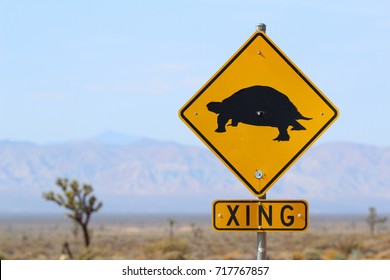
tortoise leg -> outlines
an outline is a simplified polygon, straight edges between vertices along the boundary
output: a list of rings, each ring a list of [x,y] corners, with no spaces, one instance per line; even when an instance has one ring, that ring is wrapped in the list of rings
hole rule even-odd
[[[230,126],[237,127],[238,125],[238,121],[233,119],[232,120],[231,124],[228,125]]]
[[[292,126],[293,126],[291,130],[306,130],[306,128],[300,124],[300,123],[295,120],[294,122],[293,120]]]
[[[272,140],[277,141],[289,141],[290,137],[287,131],[288,125],[284,126],[280,126],[278,127],[279,133],[279,135],[274,139]]]
[[[225,126],[228,121],[230,118],[227,117],[223,114],[219,114],[217,119],[218,127],[215,131],[216,132],[220,132],[218,133],[225,132],[226,132]]]

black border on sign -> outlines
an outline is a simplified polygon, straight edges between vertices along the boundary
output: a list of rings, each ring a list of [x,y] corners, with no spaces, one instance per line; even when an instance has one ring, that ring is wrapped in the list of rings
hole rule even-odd
[[[215,231],[253,231],[260,232],[283,231],[305,231],[308,227],[308,205],[307,201],[303,200],[217,200],[213,202],[212,214],[212,218],[213,224],[212,226]],[[293,229],[287,228],[282,228],[264,229],[260,230],[257,228],[247,228],[243,229],[239,228],[218,228],[216,225],[216,205],[219,203],[254,203],[258,204],[259,202],[270,203],[285,203],[283,204],[291,203],[300,203],[304,204],[305,212],[305,226],[302,228]]]
[[[264,195],[273,184],[307,148],[311,145],[326,128],[337,118],[338,114],[337,110],[316,88],[288,58],[262,33],[259,32],[254,34],[254,35],[226,64],[215,76],[215,77],[206,84],[187,104],[180,112],[182,118],[198,135],[219,157],[242,181],[256,196],[260,197]],[[333,117],[329,119],[329,120],[297,153],[263,188],[257,191],[255,187],[251,185],[239,171],[229,162],[209,140],[185,117],[184,112],[205,92],[214,81],[218,79],[221,74],[238,58],[257,37],[257,36],[261,36],[279,55],[307,84],[330,108],[334,113]]]

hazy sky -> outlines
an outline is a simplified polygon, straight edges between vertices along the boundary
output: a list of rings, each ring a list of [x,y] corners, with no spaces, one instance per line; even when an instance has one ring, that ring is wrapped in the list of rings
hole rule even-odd
[[[0,0],[0,139],[32,141],[40,143],[55,142],[78,138],[87,138],[108,130],[189,144],[203,145],[178,118],[178,110],[254,32],[256,24],[262,22],[267,23],[267,34],[326,95],[341,110],[340,119],[321,137],[320,142],[345,141],[390,146],[390,1],[378,1],[328,1],[282,1],[236,0],[143,1],[35,0]]]

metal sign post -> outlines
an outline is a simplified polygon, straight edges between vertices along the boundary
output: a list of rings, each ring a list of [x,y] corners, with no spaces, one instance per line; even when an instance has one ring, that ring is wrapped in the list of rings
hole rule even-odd
[[[264,232],[257,232],[257,260],[265,260],[267,259],[266,240],[266,232],[262,231]],[[266,199],[266,195],[262,196],[264,197],[259,197],[259,199]]]
[[[267,259],[266,240],[266,232],[257,232],[257,260],[265,260]],[[265,34],[266,32],[266,25],[263,23],[261,23],[256,26],[256,27],[258,31],[263,31]],[[261,199],[266,199],[266,193],[264,196],[260,197],[257,198]]]

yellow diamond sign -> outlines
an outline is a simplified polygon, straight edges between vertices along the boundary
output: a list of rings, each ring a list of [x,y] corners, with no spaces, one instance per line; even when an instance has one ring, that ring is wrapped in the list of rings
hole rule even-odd
[[[255,196],[263,196],[280,177],[338,117],[338,110],[331,102],[263,32],[257,30],[247,41],[181,109],[179,113],[180,117],[184,122],[242,182]]]

